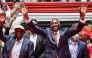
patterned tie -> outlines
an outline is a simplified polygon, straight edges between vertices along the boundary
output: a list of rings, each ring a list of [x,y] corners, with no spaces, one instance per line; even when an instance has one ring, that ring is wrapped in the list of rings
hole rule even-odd
[[[57,36],[57,32],[54,32],[54,39],[58,47]],[[58,55],[55,57],[58,58]]]
[[[54,32],[54,39],[57,45],[57,34],[58,33]]]

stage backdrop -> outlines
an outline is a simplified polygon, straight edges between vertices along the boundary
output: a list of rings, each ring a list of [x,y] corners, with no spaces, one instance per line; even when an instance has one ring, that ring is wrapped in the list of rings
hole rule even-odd
[[[52,18],[58,18],[61,22],[62,23],[63,21],[63,24],[62,24],[64,27],[71,26],[72,23],[77,22],[79,21],[80,17],[78,16],[80,16],[78,11],[78,7],[83,3],[85,2],[25,2],[24,4],[27,6],[28,10],[28,14],[31,20],[32,19],[36,19],[40,22],[40,26],[45,27],[49,27],[49,20],[50,22]],[[88,21],[92,20],[92,2],[87,2],[88,6],[87,13],[85,17],[86,20]],[[7,3],[12,10],[13,4],[14,3],[9,2],[7,2]],[[20,12],[19,16],[23,16]]]

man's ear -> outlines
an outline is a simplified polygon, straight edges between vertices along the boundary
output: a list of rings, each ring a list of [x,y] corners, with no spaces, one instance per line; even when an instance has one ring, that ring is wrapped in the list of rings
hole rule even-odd
[[[61,24],[59,24],[59,29],[61,26]]]

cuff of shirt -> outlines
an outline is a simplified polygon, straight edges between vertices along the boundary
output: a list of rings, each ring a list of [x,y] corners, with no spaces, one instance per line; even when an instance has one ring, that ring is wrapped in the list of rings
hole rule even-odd
[[[27,25],[31,20],[30,19],[25,21]]]
[[[80,20],[80,22],[85,24],[86,22],[86,20]]]

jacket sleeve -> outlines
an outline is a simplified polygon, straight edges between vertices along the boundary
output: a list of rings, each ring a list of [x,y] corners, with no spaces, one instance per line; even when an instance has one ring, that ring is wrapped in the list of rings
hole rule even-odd
[[[86,43],[83,50],[85,51],[83,52],[84,54],[83,58],[89,58],[89,53],[88,52],[87,45]]]
[[[84,23],[79,22],[77,26],[73,28],[68,29],[68,36],[69,38],[74,35],[80,32],[85,25]]]
[[[46,30],[43,29],[33,24],[31,20],[27,25],[37,34],[45,38],[46,38]]]
[[[5,31],[5,35],[9,35],[9,33],[10,27],[7,27]]]
[[[32,42],[30,42],[29,45],[28,49],[29,53],[28,54],[28,58],[34,58],[34,46]]]
[[[0,26],[0,40],[4,41],[2,42],[7,42],[5,41],[9,38],[8,37],[7,35],[3,35],[2,26]]]

